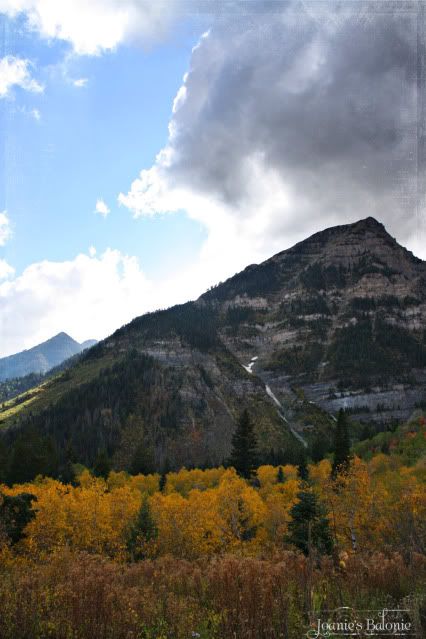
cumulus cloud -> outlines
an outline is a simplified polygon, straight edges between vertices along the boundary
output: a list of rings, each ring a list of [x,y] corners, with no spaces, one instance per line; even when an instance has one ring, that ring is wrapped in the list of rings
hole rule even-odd
[[[69,43],[77,54],[88,55],[97,55],[105,51],[113,50],[123,42],[149,42],[163,36],[168,30],[175,17],[178,6],[183,3],[179,0],[109,0],[0,0],[0,11],[13,18],[22,13],[26,16],[29,28],[35,30],[45,39],[59,39]]]
[[[101,339],[112,333],[119,327],[143,313],[186,301],[202,293],[205,285],[205,272],[193,273],[191,268],[176,273],[172,272],[168,278],[160,281],[151,280],[145,275],[137,258],[110,248],[100,255],[94,247],[90,247],[87,254],[79,254],[73,260],[61,262],[43,261],[30,265],[19,276],[14,276],[14,269],[4,261],[0,260],[0,328],[0,358],[35,345],[62,331],[67,332],[80,342],[92,338]]]
[[[6,260],[2,259],[0,259],[0,280],[2,280],[11,277],[15,272],[14,268],[8,264]]]
[[[277,3],[258,3],[239,15],[221,15],[193,50],[190,66],[174,102],[167,146],[160,151],[153,167],[143,170],[126,194],[119,194],[119,202],[138,216],[182,210],[205,225],[210,233],[202,254],[211,258],[229,253],[229,268],[261,259],[326,226],[351,221],[370,215],[380,218],[400,241],[412,244],[423,218],[422,194],[417,177],[424,168],[424,158],[420,156],[417,131],[423,116],[418,111],[418,75],[417,52],[417,5],[413,3]]]
[[[0,213],[0,246],[4,246],[11,237],[12,233],[10,221],[7,214],[7,210]]]
[[[136,258],[126,256],[116,250],[108,250],[100,256],[79,254],[74,260],[63,262],[42,261],[31,265],[20,275],[13,278],[13,269],[0,259],[0,277],[9,278],[0,283],[0,336],[0,357],[34,345],[61,331],[67,332],[80,341],[91,338],[104,337],[126,322],[148,309],[151,302],[152,286],[143,273]]]
[[[96,203],[95,209],[95,213],[97,213],[104,217],[105,217],[110,213],[110,209],[109,208],[103,199],[99,198]]]
[[[44,88],[39,82],[32,77],[31,72],[31,64],[29,60],[9,55],[8,55],[0,59],[0,98],[4,98],[10,95],[11,90],[16,86],[20,87],[25,90],[36,93],[43,92]]]
[[[64,330],[80,342],[92,338],[101,339],[111,334],[119,327],[144,313],[186,301],[199,295],[204,290],[206,278],[203,271],[195,273],[189,268],[179,272],[171,272],[169,277],[160,281],[151,280],[145,275],[137,258],[133,256],[128,256],[117,250],[109,249],[100,255],[92,245],[86,254],[79,254],[72,260],[61,262],[43,261],[30,265],[19,275],[15,276],[13,267],[0,259],[0,358],[33,346]]]

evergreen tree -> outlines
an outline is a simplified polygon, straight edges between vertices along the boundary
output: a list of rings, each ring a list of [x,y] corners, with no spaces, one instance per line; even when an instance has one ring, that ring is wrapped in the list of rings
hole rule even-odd
[[[34,518],[35,514],[32,508],[32,501],[37,499],[34,495],[27,493],[22,493],[15,496],[9,496],[0,493],[0,528],[10,540],[13,545],[22,539],[24,535],[23,531],[28,523]]]
[[[170,464],[168,458],[166,458],[163,467],[159,482],[159,488],[160,492],[164,492],[166,487],[167,481],[167,476],[170,471]]]
[[[68,442],[65,448],[64,461],[60,467],[58,471],[58,477],[61,482],[65,484],[74,484],[76,479],[75,466],[77,459],[76,454],[71,444]]]
[[[298,465],[298,475],[300,479],[304,481],[308,481],[309,477],[309,473],[307,465],[307,458],[306,451],[303,449],[301,452]]]
[[[132,461],[130,469],[130,473],[133,475],[144,474],[151,474],[154,470],[153,454],[151,449],[147,447],[145,443],[141,442],[136,448]]]
[[[70,484],[75,485],[76,479],[76,474],[75,470],[74,465],[70,460],[66,460],[59,470],[58,479],[64,484]]]
[[[253,425],[251,421],[247,410],[244,410],[239,419],[237,427],[232,439],[232,451],[230,459],[230,465],[234,467],[238,474],[245,479],[249,479],[256,474],[258,463],[257,440],[254,431]]]
[[[111,465],[106,451],[104,448],[98,455],[95,462],[93,469],[95,476],[99,477],[107,478],[111,470]]]
[[[288,526],[288,534],[286,540],[297,547],[306,555],[312,554],[314,550],[321,554],[331,554],[333,547],[333,542],[327,517],[324,508],[319,502],[315,493],[310,490],[304,490],[298,493],[298,502],[294,505],[290,511],[291,519]]]
[[[0,439],[0,484],[7,481],[9,457],[6,446],[2,439]]]
[[[135,522],[129,532],[127,543],[127,549],[132,561],[137,561],[147,558],[150,548],[158,536],[158,529],[152,516],[147,497],[143,501]]]
[[[312,444],[311,454],[311,458],[314,463],[316,463],[322,460],[326,457],[327,453],[329,450],[329,443],[324,435],[319,433],[314,440]]]
[[[282,466],[279,466],[276,479],[277,483],[281,484],[284,483],[285,479],[285,478]]]
[[[350,442],[348,424],[346,415],[343,409],[340,409],[336,426],[334,448],[334,458],[332,470],[332,477],[336,478],[338,474],[347,471],[350,461]]]
[[[53,476],[57,474],[57,456],[55,447],[52,440],[41,437],[34,429],[31,429],[17,438],[13,447],[8,474],[8,484],[20,483],[24,483],[33,479],[38,475],[49,476]]]

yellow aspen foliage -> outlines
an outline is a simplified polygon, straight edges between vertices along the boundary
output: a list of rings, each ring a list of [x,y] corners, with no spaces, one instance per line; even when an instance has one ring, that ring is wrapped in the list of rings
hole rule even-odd
[[[108,476],[106,481],[109,492],[110,491],[116,488],[123,487],[130,484],[130,478],[129,474],[124,471],[117,472],[115,471],[111,471]]]
[[[209,554],[210,550],[216,550],[213,538],[215,525],[214,508],[209,497],[205,499],[205,492],[193,497],[192,501],[175,492],[168,495],[157,493],[151,498],[150,503],[152,513],[158,529],[158,538],[157,543],[160,554],[170,554],[181,558],[190,559],[205,554]],[[194,505],[198,505],[198,510],[193,510]]]
[[[167,475],[167,481],[165,490],[166,494],[177,492],[184,496],[188,496],[192,489],[204,490],[217,487],[225,471],[223,467],[205,470],[197,469],[188,470],[184,468],[176,472],[172,472]]]
[[[267,509],[258,492],[237,475],[234,469],[227,469],[223,475],[217,491],[217,507],[221,522],[221,535],[222,543],[229,549],[236,549],[244,542],[250,542],[253,547],[262,539]]]
[[[139,474],[135,476],[130,476],[129,481],[129,486],[139,491],[140,493],[145,494],[152,495],[159,490],[160,474],[151,474],[145,475]]]
[[[65,546],[80,550],[120,557],[125,550],[125,532],[138,511],[141,501],[140,493],[128,486],[120,487],[108,492],[105,482],[84,473],[81,478],[82,485],[76,487],[65,485],[53,480],[47,479],[33,491],[37,497],[34,507],[36,515],[26,528],[25,548],[35,554],[40,554]]]
[[[0,539],[0,561],[28,554],[36,559],[62,548],[100,554],[120,560],[129,558],[129,536],[145,498],[149,507],[153,525],[156,529],[155,539],[139,554],[139,558],[170,554],[181,559],[193,559],[228,552],[246,555],[255,555],[282,549],[291,519],[291,509],[297,501],[301,485],[295,465],[282,466],[281,483],[277,483],[278,467],[263,465],[258,470],[259,486],[252,486],[232,469],[223,468],[183,470],[168,474],[164,493],[159,491],[159,474],[130,476],[125,472],[111,472],[106,480],[92,476],[88,469],[82,469],[76,486],[63,484],[56,480],[39,477],[32,482],[11,487],[0,486],[0,493],[13,496],[28,492],[35,496],[32,506],[36,515],[25,528],[25,536],[13,546],[7,534]],[[332,480],[330,460],[323,460],[308,467],[312,488],[325,507],[338,553],[402,552],[406,555],[426,552],[426,463],[423,458],[411,466],[403,466],[403,455],[386,455],[379,453],[366,462],[356,456],[352,460],[347,471]]]
[[[330,477],[332,468],[331,463],[328,459],[325,459],[316,464],[308,465],[309,475],[310,479],[315,483],[313,484],[321,485],[328,481]]]
[[[259,481],[261,488],[269,488],[277,482],[277,477],[278,469],[271,465],[263,465],[258,468],[257,473],[257,477]]]
[[[297,500],[297,495],[300,489],[300,482],[296,479],[291,479],[281,484],[277,484],[272,487],[271,491],[264,496],[266,509],[265,521],[264,523],[267,533],[269,541],[281,545],[287,530],[288,523],[290,520],[290,510]]]
[[[26,529],[25,547],[34,554],[38,554],[50,552],[58,548],[69,544],[73,533],[72,527],[73,523],[68,516],[68,504],[72,487],[66,486],[55,480],[47,479],[41,485],[35,486],[36,490],[31,491],[36,495],[37,501],[32,505],[37,515],[28,525]]]

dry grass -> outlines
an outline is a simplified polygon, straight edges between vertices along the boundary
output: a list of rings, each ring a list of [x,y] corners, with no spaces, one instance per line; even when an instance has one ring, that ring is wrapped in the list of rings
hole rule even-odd
[[[385,557],[379,554],[368,558],[355,557],[348,559],[345,567],[336,571],[329,559],[315,567],[311,582],[306,558],[288,552],[273,560],[221,557],[210,561],[190,562],[168,558],[123,565],[95,556],[62,552],[43,562],[33,563],[20,559],[4,562],[0,567],[0,638],[5,639],[178,639],[197,637],[204,639],[300,639],[305,636],[308,621],[306,610],[308,603],[320,611],[346,605],[361,608],[379,608],[411,597],[411,605],[420,606],[422,584],[426,584],[426,559],[418,556],[412,565],[407,566],[399,556]]]

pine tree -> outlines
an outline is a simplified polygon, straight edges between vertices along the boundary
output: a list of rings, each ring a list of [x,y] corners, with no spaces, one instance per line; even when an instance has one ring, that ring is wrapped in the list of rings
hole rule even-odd
[[[147,497],[143,501],[135,522],[129,532],[127,543],[127,549],[132,561],[137,561],[147,558],[153,543],[158,538],[158,530],[155,522],[152,516]]]
[[[166,458],[163,467],[162,472],[160,476],[159,483],[159,490],[160,492],[164,492],[166,487],[167,481],[167,476],[170,471],[170,464],[168,458]]]
[[[230,460],[230,465],[234,467],[238,474],[245,479],[249,479],[255,475],[258,463],[257,440],[254,431],[253,425],[251,421],[247,410],[244,410],[239,419],[237,427],[232,439],[232,450]]]
[[[8,469],[9,457],[7,449],[2,439],[0,439],[0,484],[6,482],[8,473]]]
[[[283,470],[282,466],[279,466],[276,479],[277,483],[281,484],[284,483],[285,479]]]
[[[323,434],[319,433],[314,440],[312,444],[311,454],[312,462],[316,463],[324,459],[326,456],[329,449],[329,444],[326,437],[325,438]]]
[[[36,430],[31,428],[26,433],[19,436],[14,444],[11,457],[7,479],[9,484],[20,483],[24,483],[33,479],[38,475],[49,476],[54,476],[57,472],[57,456],[55,447],[52,440],[40,436]]]
[[[307,465],[307,456],[305,450],[303,450],[300,455],[298,466],[298,474],[299,478],[303,481],[308,481],[309,477],[309,473]]]
[[[326,513],[314,492],[310,490],[304,490],[298,493],[298,502],[294,505],[290,511],[291,519],[288,526],[287,542],[293,544],[303,552],[307,556],[312,554],[315,549],[320,554],[331,554],[333,547],[333,542]]]
[[[111,470],[111,465],[106,451],[104,448],[98,455],[95,462],[93,469],[95,476],[100,477],[107,478]]]
[[[154,467],[153,454],[151,449],[142,441],[136,448],[131,464],[130,471],[131,475],[145,474],[149,474],[154,472]]]
[[[24,537],[24,530],[28,523],[35,517],[35,513],[32,507],[32,502],[37,500],[34,495],[27,493],[22,493],[15,496],[4,495],[0,493],[0,528],[10,540],[13,545]]]
[[[332,477],[336,478],[338,474],[346,472],[349,466],[350,460],[350,442],[348,424],[346,415],[343,409],[340,409],[336,426],[334,448],[334,460],[332,470]]]

